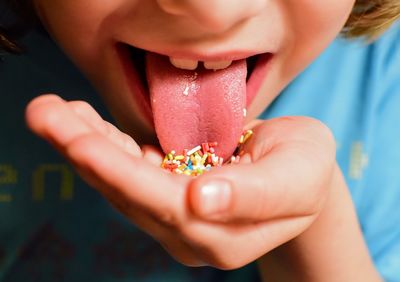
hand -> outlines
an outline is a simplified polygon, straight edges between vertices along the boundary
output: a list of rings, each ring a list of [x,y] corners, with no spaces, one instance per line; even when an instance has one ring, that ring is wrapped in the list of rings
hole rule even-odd
[[[161,243],[168,252],[183,264],[194,266],[210,265],[223,269],[237,268],[250,262],[304,232],[314,222],[322,208],[329,192],[335,160],[335,145],[329,130],[318,121],[303,117],[288,117],[253,123],[254,135],[246,145],[246,153],[239,164],[215,168],[201,176],[196,178],[172,174],[158,167],[163,159],[161,153],[152,147],[139,147],[132,138],[105,121],[85,102],[67,102],[54,95],[44,95],[31,102],[27,107],[26,116],[28,125],[35,133],[49,141],[69,160],[83,178],[109,200],[114,206],[134,223]]]

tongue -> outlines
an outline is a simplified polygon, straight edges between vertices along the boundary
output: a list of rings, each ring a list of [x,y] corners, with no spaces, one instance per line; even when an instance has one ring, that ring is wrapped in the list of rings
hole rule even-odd
[[[182,70],[173,66],[167,57],[147,52],[146,59],[147,78],[150,91],[150,98],[153,114],[155,129],[161,146],[165,153],[175,150],[179,154],[185,149],[189,149],[206,142],[219,142],[215,149],[217,155],[226,159],[234,152],[243,129],[243,110],[246,104],[246,79],[247,69],[245,60],[237,61],[225,69],[216,71],[199,68],[195,71]]]

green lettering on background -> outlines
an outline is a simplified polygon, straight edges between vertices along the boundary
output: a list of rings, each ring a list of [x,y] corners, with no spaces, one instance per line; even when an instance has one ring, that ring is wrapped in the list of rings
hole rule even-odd
[[[43,201],[45,197],[45,177],[50,173],[57,173],[61,175],[60,184],[60,193],[59,195],[61,200],[72,200],[73,196],[73,173],[67,165],[63,164],[42,164],[34,171],[33,176],[33,180],[32,197],[34,201]]]
[[[17,171],[11,166],[13,165],[5,164],[0,164],[0,187],[3,185],[15,185],[17,182]],[[0,202],[10,202],[14,199],[10,193],[0,193]]]

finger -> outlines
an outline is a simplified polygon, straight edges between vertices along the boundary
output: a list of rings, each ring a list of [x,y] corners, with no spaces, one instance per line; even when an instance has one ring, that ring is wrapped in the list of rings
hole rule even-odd
[[[148,145],[144,145],[143,147],[142,145],[143,158],[158,167],[159,167],[163,160],[163,155],[162,155],[160,150],[156,149],[154,146]]]
[[[165,225],[156,218],[132,205],[125,205],[118,197],[112,198],[109,197],[108,200],[112,205],[128,219],[139,228],[144,231],[158,241],[165,250],[173,257],[182,264],[193,267],[204,266],[205,262],[201,261],[195,250],[188,244],[181,240],[180,236],[177,236],[176,230]]]
[[[76,166],[83,168],[92,173],[92,178],[97,178],[97,183],[103,185],[95,186],[105,195],[109,196],[113,193],[117,193],[121,199],[126,198],[132,204],[146,209],[166,224],[174,225],[179,223],[179,217],[183,216],[186,206],[184,201],[186,192],[184,188],[187,178],[174,176],[139,158],[132,157],[118,147],[91,127],[72,111],[65,101],[55,96],[44,96],[34,100],[28,105],[26,113],[28,125],[39,135],[53,143],[58,149],[63,154]]]
[[[26,119],[28,127],[34,132],[43,138],[54,144],[58,149],[62,151],[64,146],[74,138],[78,136],[94,132],[94,130],[84,122],[75,114],[71,110],[63,99],[55,95],[42,95],[30,102],[26,110]]]
[[[189,244],[199,255],[202,260],[215,267],[226,270],[236,269],[254,261],[266,253],[286,242],[296,237],[307,229],[313,221],[313,216],[303,216],[305,217],[288,218],[278,219],[264,222],[243,224],[227,223],[223,224],[200,221],[192,221],[185,226],[180,232],[183,240]]]
[[[86,102],[82,101],[72,101],[67,104],[70,108],[90,126],[97,131],[108,138],[114,143],[130,154],[138,157],[142,154],[141,150],[139,146],[132,137],[122,132],[115,126],[109,122],[102,119],[100,115]]]
[[[186,200],[186,187],[188,179],[185,177],[173,175],[140,158],[132,157],[121,150],[105,138],[98,134],[90,134],[76,138],[68,144],[65,153],[66,155],[80,171],[84,171],[83,176],[90,176],[85,179],[95,186],[106,198],[121,202],[120,206],[124,205],[130,207],[142,209],[167,226],[176,226],[182,223],[187,213]]]
[[[114,126],[103,120],[91,106],[85,102],[81,101],[68,102],[55,95],[42,95],[31,102],[27,107],[26,114],[26,118],[28,125],[34,132],[62,149],[64,143],[69,142],[70,139],[85,133],[98,132],[102,134],[124,150],[132,155],[137,156],[141,155],[140,147],[136,143],[130,136],[121,132]]]
[[[195,214],[207,219],[222,221],[233,221],[237,220],[260,221],[281,217],[304,216],[318,212],[326,196],[326,186],[332,173],[335,153],[331,135],[326,133],[326,128],[315,121],[303,120],[301,124],[296,120],[291,127],[301,127],[298,135],[286,136],[287,140],[280,138],[284,133],[280,131],[280,136],[274,136],[275,132],[270,131],[273,144],[264,144],[260,147],[267,152],[259,159],[253,154],[251,164],[242,163],[238,165],[222,167],[200,177],[191,183],[189,193],[190,206]],[[299,129],[288,127],[292,132]],[[255,149],[252,153],[262,149]],[[307,127],[318,127],[311,129]]]

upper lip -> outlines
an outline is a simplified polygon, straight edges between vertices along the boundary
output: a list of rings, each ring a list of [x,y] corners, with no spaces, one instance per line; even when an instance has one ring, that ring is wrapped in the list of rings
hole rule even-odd
[[[175,49],[163,49],[165,50],[157,49],[144,49],[130,45],[128,46],[146,51],[155,53],[169,57],[192,60],[201,61],[232,61],[245,59],[256,55],[268,53],[272,53],[273,52],[261,51],[240,50],[220,51],[213,51],[205,50],[197,51],[183,50],[179,50],[179,48]]]

